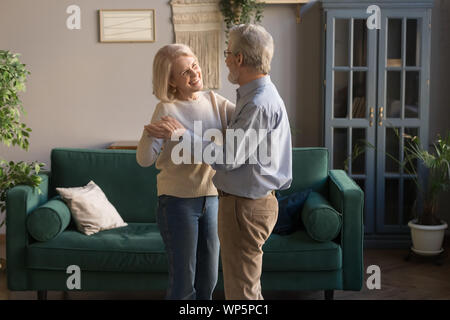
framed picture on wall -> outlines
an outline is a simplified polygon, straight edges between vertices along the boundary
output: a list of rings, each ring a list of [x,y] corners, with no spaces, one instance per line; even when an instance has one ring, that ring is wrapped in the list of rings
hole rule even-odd
[[[99,12],[100,34],[100,42],[155,42],[155,9],[101,9]]]

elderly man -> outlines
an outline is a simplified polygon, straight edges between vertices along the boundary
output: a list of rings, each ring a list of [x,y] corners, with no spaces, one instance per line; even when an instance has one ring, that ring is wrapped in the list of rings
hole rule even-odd
[[[189,134],[193,144],[201,140],[204,150],[211,144],[222,149],[226,162],[218,161],[209,164],[217,171],[212,180],[219,192],[219,207],[218,228],[226,299],[245,299],[258,300],[262,299],[260,279],[262,270],[263,245],[270,235],[276,223],[278,214],[278,204],[274,190],[289,188],[292,180],[292,165],[291,136],[288,118],[284,103],[268,74],[274,48],[272,36],[261,26],[248,24],[236,26],[230,30],[228,47],[224,52],[229,73],[228,78],[231,83],[238,84],[236,108],[227,126],[227,138],[229,130],[239,130],[245,136],[235,144],[235,139],[227,139],[223,146],[218,142],[205,141],[188,130],[185,134]],[[176,119],[165,117],[161,127],[166,129],[166,139],[174,132],[183,132],[184,128]],[[270,162],[262,161],[260,149],[264,146],[270,151]],[[258,135],[254,132],[264,132],[264,136]],[[228,153],[233,153],[234,157],[227,157]]]

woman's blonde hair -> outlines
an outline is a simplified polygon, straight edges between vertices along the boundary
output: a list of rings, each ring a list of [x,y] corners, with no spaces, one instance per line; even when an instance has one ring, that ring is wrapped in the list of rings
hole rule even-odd
[[[171,77],[172,67],[174,60],[181,56],[188,56],[197,58],[190,48],[186,45],[182,44],[170,44],[161,48],[154,57],[153,66],[153,92],[156,97],[163,102],[174,102],[176,90],[170,86],[169,82]]]

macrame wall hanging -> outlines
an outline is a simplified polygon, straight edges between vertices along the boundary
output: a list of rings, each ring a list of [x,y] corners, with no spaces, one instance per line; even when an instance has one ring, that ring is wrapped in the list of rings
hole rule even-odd
[[[220,77],[219,72],[219,55],[223,20],[218,5],[219,0],[172,0],[171,2],[175,35],[175,42],[188,45],[193,51],[199,59],[199,63],[202,69],[204,89],[218,89]]]

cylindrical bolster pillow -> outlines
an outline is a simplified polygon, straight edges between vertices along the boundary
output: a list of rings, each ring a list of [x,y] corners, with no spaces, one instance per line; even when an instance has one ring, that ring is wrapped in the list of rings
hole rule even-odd
[[[302,221],[309,236],[316,241],[324,242],[332,240],[339,234],[342,223],[341,214],[335,210],[325,198],[320,194],[312,191],[305,203],[301,215]]]
[[[27,218],[27,227],[28,231],[33,238],[39,241],[48,241],[54,238],[66,229],[70,222],[71,216],[70,210],[66,204],[62,200],[56,199],[52,199],[29,214]]]

